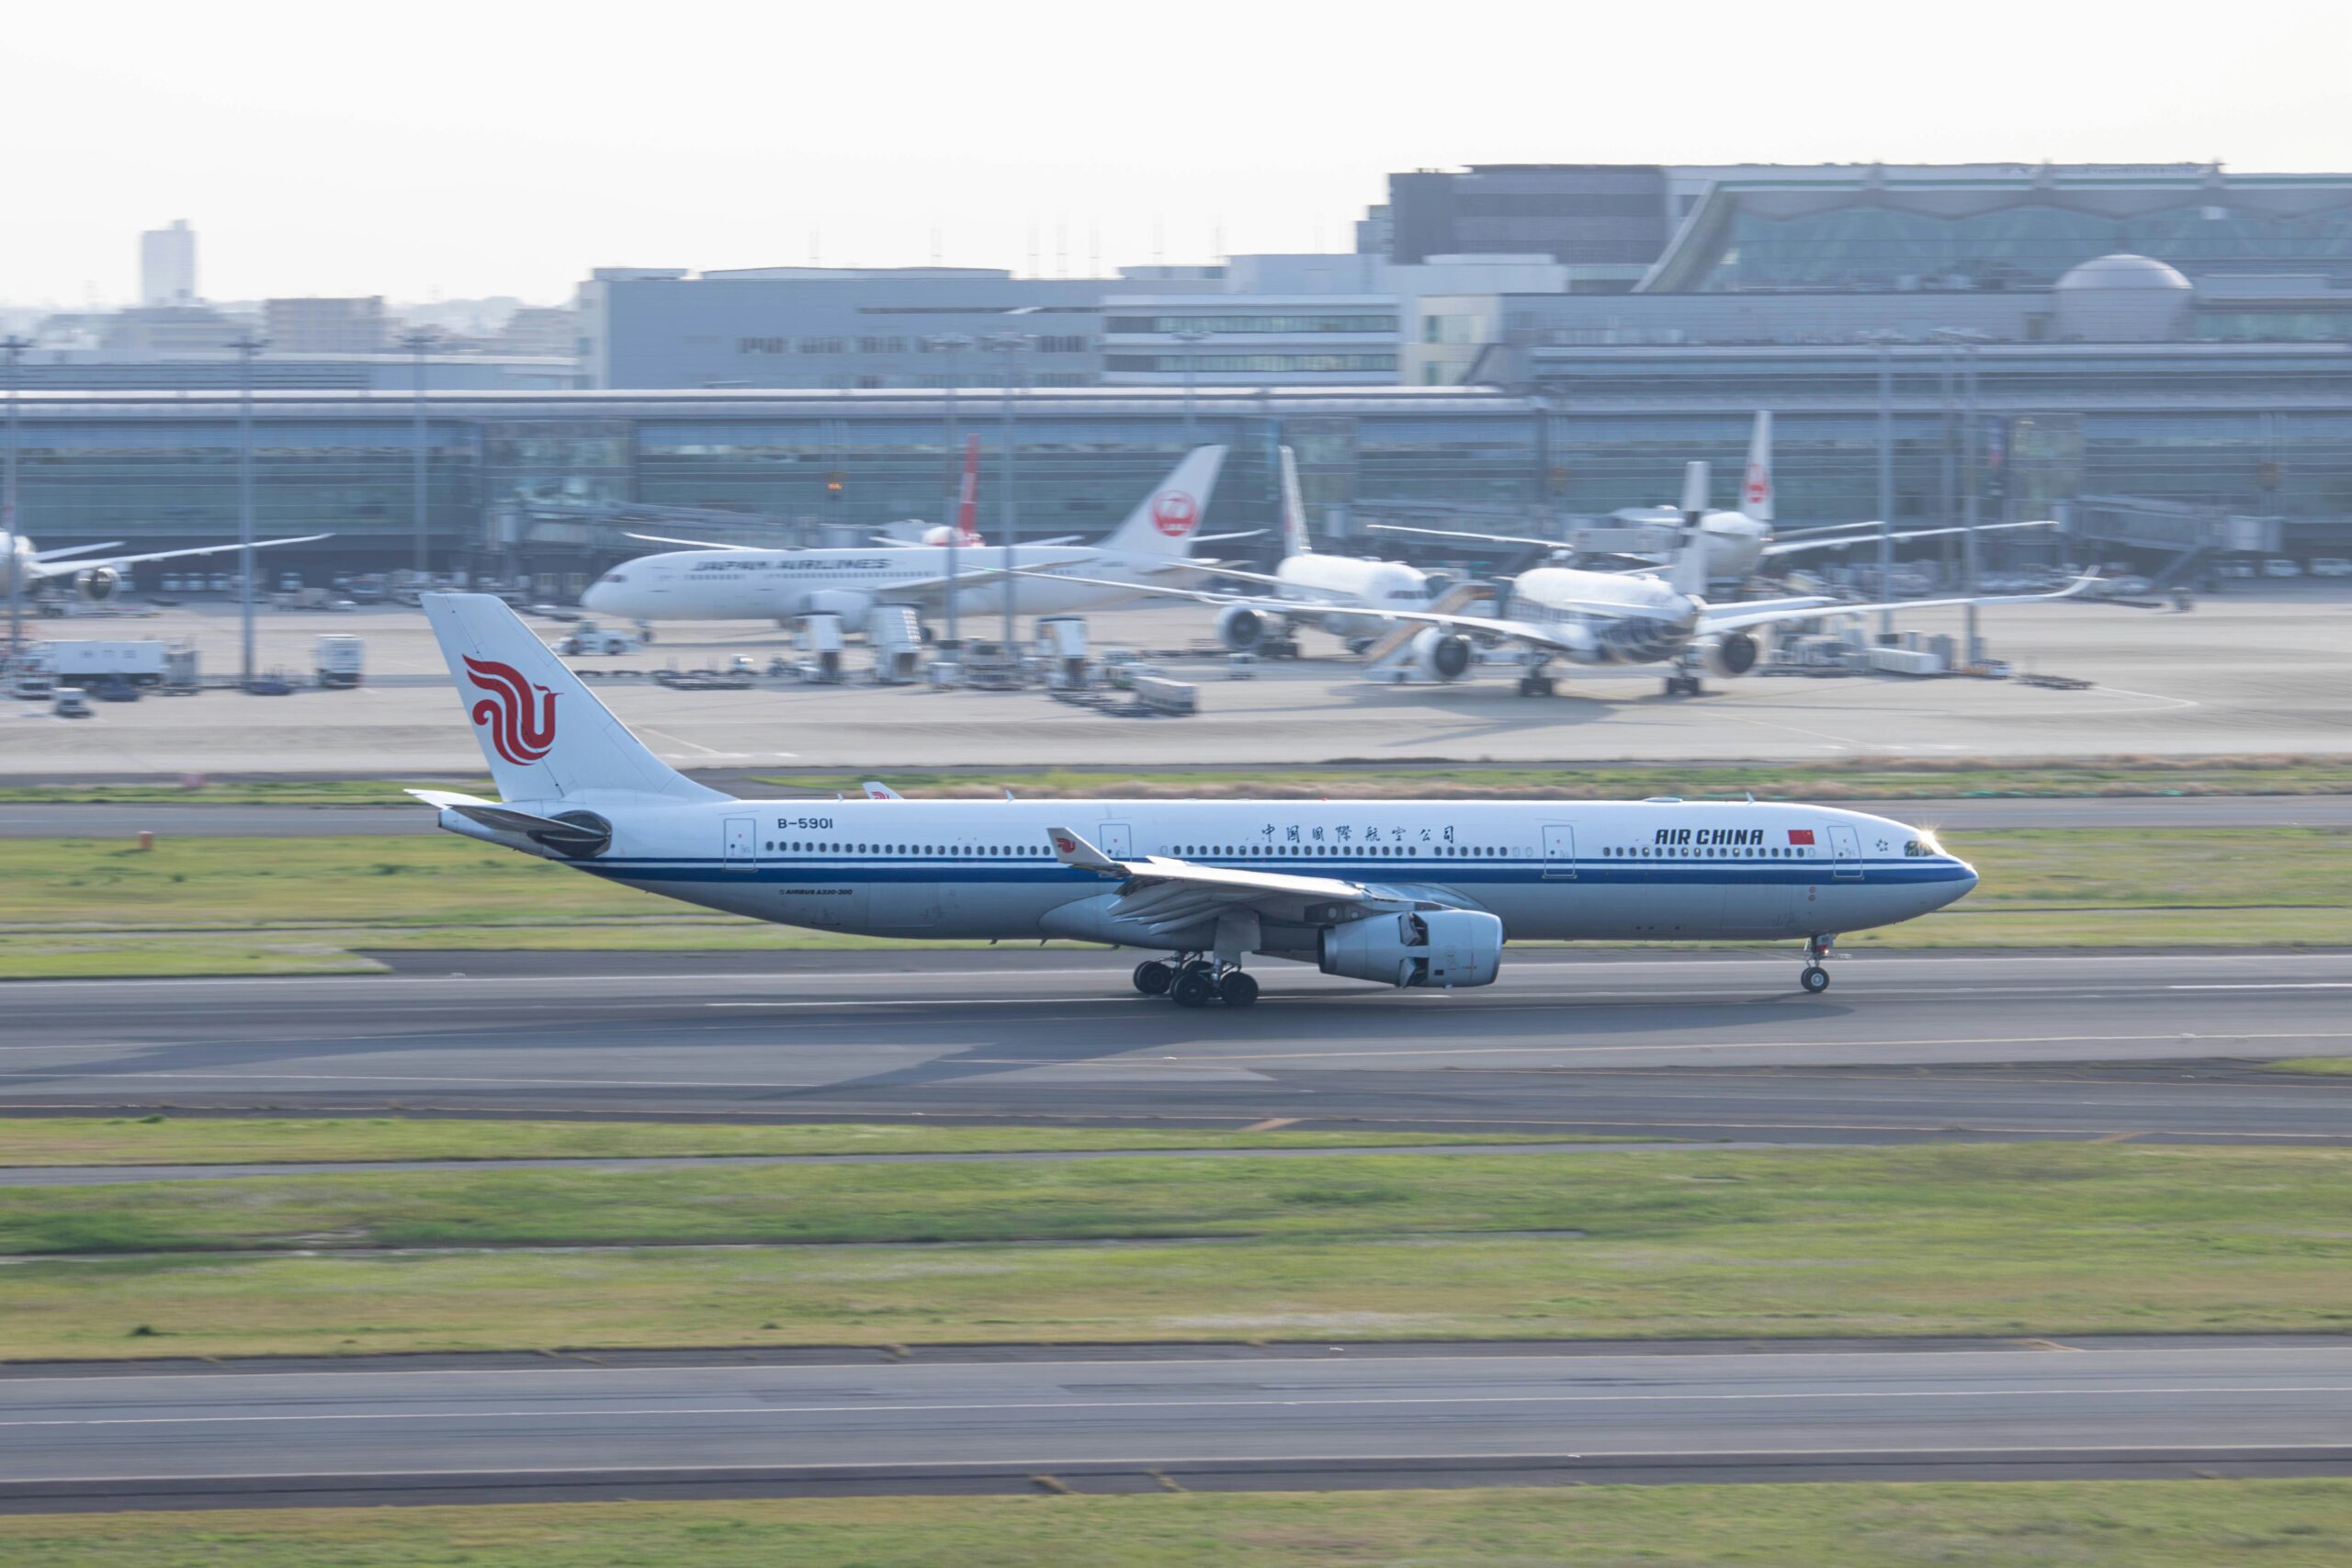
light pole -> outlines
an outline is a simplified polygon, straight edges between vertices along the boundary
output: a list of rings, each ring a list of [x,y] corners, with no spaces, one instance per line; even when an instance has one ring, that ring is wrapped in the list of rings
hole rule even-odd
[[[1901,339],[1899,333],[1883,330],[1863,334],[1876,345],[1879,369],[1878,447],[1878,509],[1881,513],[1878,547],[1879,584],[1878,594],[1883,604],[1892,598],[1894,491],[1893,484],[1893,394],[1892,345]],[[1880,612],[1879,634],[1882,644],[1892,642],[1893,632],[1891,607]]]
[[[9,619],[9,652],[12,660],[22,651],[21,620],[23,569],[30,555],[18,533],[17,510],[18,488],[20,358],[23,352],[33,345],[31,340],[12,333],[0,341],[0,353],[5,353],[8,372],[5,480],[0,480],[0,538],[5,538],[7,554]]]
[[[252,400],[254,359],[268,341],[247,331],[228,345],[240,355],[238,480],[239,485],[242,638],[242,684],[249,691],[255,678],[254,590]]]
[[[1015,333],[990,333],[982,346],[1005,355],[1002,388],[1001,420],[1004,457],[1001,489],[1001,557],[1004,580],[1002,607],[1002,641],[1006,659],[1015,660],[1015,600],[1014,547],[1017,513],[1015,500],[1014,389],[1019,375],[1015,356],[1030,349],[1035,339],[1029,334]]]
[[[960,646],[959,592],[958,566],[963,494],[957,437],[959,434],[956,380],[961,354],[972,347],[975,340],[967,334],[949,333],[922,339],[926,351],[946,355],[948,369],[944,377],[944,443],[949,500],[946,514],[949,524],[946,565],[947,586],[945,595],[947,641],[951,647]]]
[[[1973,601],[1964,606],[1964,643],[1966,662],[1973,668],[1982,663],[1977,607],[1973,601],[1980,578],[1978,469],[1978,352],[1987,336],[1975,329],[1947,328],[1931,334],[1945,345],[1945,397],[1950,410],[1954,354],[1958,354],[1963,387],[1962,423],[1957,457],[1957,471],[1962,494],[1963,594]]]
[[[428,483],[425,354],[438,340],[431,330],[416,329],[400,337],[397,345],[412,353],[413,368],[413,570],[420,585],[429,581],[428,530]]]
[[[1169,334],[1183,345],[1184,397],[1183,408],[1186,446],[1188,450],[1197,445],[1195,401],[1197,367],[1197,345],[1212,335],[1209,332],[1196,328],[1185,328]]]

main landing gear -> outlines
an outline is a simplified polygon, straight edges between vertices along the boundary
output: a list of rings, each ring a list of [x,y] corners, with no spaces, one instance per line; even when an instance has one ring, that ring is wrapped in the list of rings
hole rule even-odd
[[[1132,974],[1135,989],[1146,996],[1166,995],[1179,1007],[1198,1008],[1216,1001],[1230,1007],[1248,1007],[1257,1000],[1261,990],[1256,980],[1236,965],[1219,966],[1195,953],[1179,953],[1175,962],[1150,960],[1138,964]]]
[[[1826,957],[1835,940],[1834,935],[1815,935],[1809,940],[1805,950],[1806,964],[1800,976],[1803,988],[1808,993],[1816,995],[1826,991],[1830,986],[1830,976],[1822,961]]]
[[[1703,694],[1703,689],[1700,676],[1694,672],[1679,671],[1665,678],[1665,695],[1670,697],[1679,695],[1699,696]]]
[[[1519,696],[1549,698],[1555,694],[1555,680],[1548,672],[1549,656],[1540,657],[1532,654],[1522,661],[1522,672],[1518,681],[1517,691]]]

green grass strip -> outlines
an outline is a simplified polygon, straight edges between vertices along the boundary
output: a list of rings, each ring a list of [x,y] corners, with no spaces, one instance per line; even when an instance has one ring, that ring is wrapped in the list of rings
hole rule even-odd
[[[1619,1487],[1112,1496],[933,1497],[35,1516],[0,1518],[0,1559],[53,1568],[384,1568],[463,1563],[474,1568],[610,1568],[622,1563],[725,1568],[1527,1568],[1566,1562],[1602,1568],[1689,1568],[1735,1562],[1748,1568],[2207,1568],[2240,1562],[2272,1568],[2336,1568],[2352,1558],[2352,1481],[2196,1481]]]
[[[655,1344],[1385,1337],[1769,1336],[2347,1329],[2352,1326],[2352,1234],[2341,1223],[2352,1157],[2346,1151],[2031,1145],[1852,1150],[1632,1150],[1556,1155],[1053,1161],[630,1171],[512,1170],[261,1178],[218,1182],[0,1190],[0,1251],[38,1257],[9,1266],[0,1301],[0,1356],[121,1356]]]

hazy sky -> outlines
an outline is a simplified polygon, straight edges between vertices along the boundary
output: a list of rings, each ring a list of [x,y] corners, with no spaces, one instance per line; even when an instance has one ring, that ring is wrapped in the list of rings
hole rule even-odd
[[[593,266],[960,263],[1059,272],[1226,252],[1342,248],[1389,171],[1479,162],[2223,161],[2235,169],[2352,169],[2352,0],[2238,0],[2234,5],[1985,0],[1932,8],[1892,4],[1501,4],[1478,0],[1336,5],[1206,0],[1145,6],[1012,0],[878,4],[408,3],[379,6],[216,2],[17,6],[0,42],[8,193],[0,209],[0,300],[121,301],[135,290],[136,231],[185,216],[198,229],[205,295],[382,293],[403,299],[507,292],[554,302]]]

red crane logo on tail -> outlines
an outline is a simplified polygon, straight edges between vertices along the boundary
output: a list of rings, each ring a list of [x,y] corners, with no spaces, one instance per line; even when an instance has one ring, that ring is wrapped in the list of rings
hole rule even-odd
[[[547,756],[556,737],[555,708],[557,694],[544,687],[535,687],[511,664],[466,657],[464,662],[469,680],[486,695],[471,707],[471,720],[478,726],[488,726],[492,749],[500,758],[518,765],[530,765]],[[539,694],[535,716],[531,695],[535,690]]]
[[[1198,520],[1198,506],[1193,497],[1183,491],[1169,491],[1156,499],[1151,516],[1155,525],[1164,536],[1180,539],[1192,532]]]
[[[1759,464],[1751,464],[1747,471],[1744,491],[1744,500],[1751,506],[1763,504],[1770,499],[1771,489],[1768,471]]]

